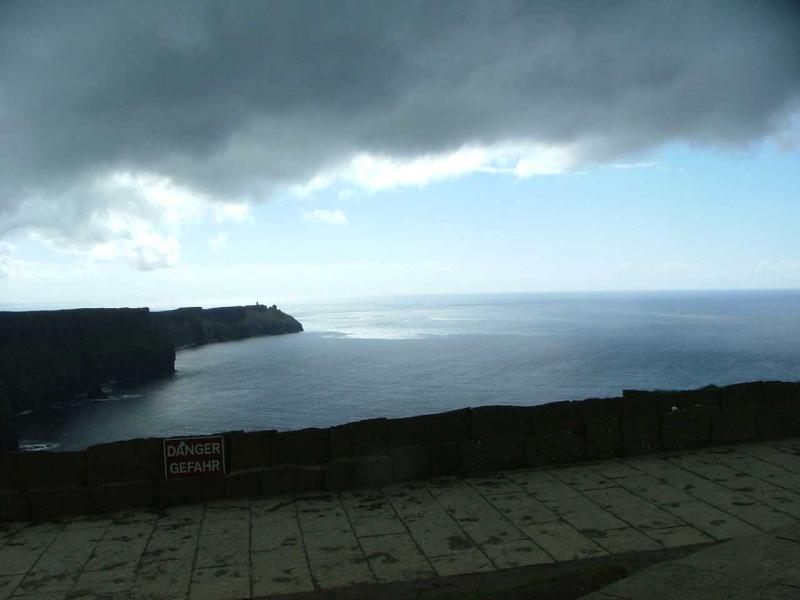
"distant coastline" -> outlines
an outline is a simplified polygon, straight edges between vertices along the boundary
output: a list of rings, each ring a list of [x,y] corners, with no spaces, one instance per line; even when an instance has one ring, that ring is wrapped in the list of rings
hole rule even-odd
[[[269,307],[261,304],[254,305],[225,307],[205,309],[198,307],[189,307],[172,310],[151,312],[151,317],[159,327],[168,335],[175,349],[198,346],[210,343],[230,341],[261,336],[303,332],[303,325],[289,314],[283,312],[274,305]]]
[[[129,384],[174,374],[175,349],[252,337],[302,332],[301,323],[275,306],[256,305],[206,309],[194,307],[165,311],[151,311],[147,308],[100,308],[46,311],[0,312],[0,450],[17,448],[17,440],[12,421],[13,415],[42,409],[76,400],[104,397],[103,387],[112,384]]]

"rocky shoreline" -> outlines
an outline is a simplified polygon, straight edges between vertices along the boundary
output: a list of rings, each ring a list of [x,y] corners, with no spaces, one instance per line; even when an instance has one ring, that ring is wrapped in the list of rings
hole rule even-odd
[[[277,308],[259,305],[241,306],[206,309],[195,307],[153,313],[147,308],[90,309],[18,312],[0,312],[0,450],[14,450],[19,446],[12,422],[13,415],[29,411],[45,410],[52,406],[82,398],[102,397],[102,386],[111,382],[124,385],[174,374],[175,352],[177,348],[258,336],[300,332],[304,329],[297,320]]]

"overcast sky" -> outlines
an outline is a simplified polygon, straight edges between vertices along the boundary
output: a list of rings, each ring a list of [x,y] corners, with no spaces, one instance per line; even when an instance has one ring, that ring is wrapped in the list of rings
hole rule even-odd
[[[383,294],[563,290],[800,287],[800,9],[796,2],[302,2],[85,2],[0,2],[0,304],[67,303],[133,305]]]

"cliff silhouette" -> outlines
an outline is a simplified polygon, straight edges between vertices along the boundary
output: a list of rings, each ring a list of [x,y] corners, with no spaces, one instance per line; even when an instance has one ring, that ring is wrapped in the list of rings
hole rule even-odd
[[[159,326],[170,338],[176,348],[200,345],[209,343],[235,340],[258,336],[302,332],[304,327],[295,319],[274,306],[257,305],[205,309],[198,307],[190,307],[167,311],[152,312],[152,317]]]
[[[168,311],[153,312],[146,308],[89,309],[19,312],[0,312],[0,450],[17,448],[17,442],[11,423],[12,415],[29,410],[39,410],[76,399],[103,396],[101,386],[112,382],[123,385],[169,375],[174,372],[176,348],[257,336],[301,332],[302,324],[275,306],[255,305],[206,309],[192,307]]]

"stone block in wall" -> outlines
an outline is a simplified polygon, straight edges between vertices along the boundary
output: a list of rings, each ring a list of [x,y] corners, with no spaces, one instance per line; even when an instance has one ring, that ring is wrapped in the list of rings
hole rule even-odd
[[[721,391],[719,387],[714,385],[710,385],[693,390],[680,391],[677,395],[678,401],[676,405],[679,409],[704,408],[707,410],[718,410],[720,406]]]
[[[742,406],[746,406],[759,405],[763,403],[764,394],[763,381],[755,381],[730,385],[722,387],[720,391],[721,396],[720,401],[720,406],[722,410]]]
[[[355,488],[356,472],[356,461],[359,459],[346,458],[329,462],[325,467],[325,486],[327,490],[335,491]]]
[[[471,408],[440,413],[388,420],[391,446],[424,446],[435,444],[465,441],[470,439]]]
[[[86,451],[87,484],[91,486],[117,482],[154,480],[163,478],[163,447],[162,440],[153,438],[122,441],[97,445],[89,447]]]
[[[586,430],[587,458],[591,460],[601,460],[620,456],[622,452],[622,437],[621,418],[617,416],[598,416],[585,418]]]
[[[116,483],[111,483],[98,486],[92,489],[94,506],[99,512],[107,512],[125,509],[150,506],[154,503],[156,494],[156,484],[151,480]]]
[[[133,440],[137,449],[137,454],[140,458],[145,469],[145,479],[155,481],[163,480],[165,476],[164,451],[164,443],[163,438],[142,438]]]
[[[527,406],[484,406],[471,409],[471,439],[476,440],[504,437],[524,437],[532,433],[532,417],[535,407]]]
[[[610,397],[608,398],[591,398],[580,401],[574,403],[577,407],[581,415],[585,418],[598,418],[623,417],[623,397]]]
[[[330,429],[308,428],[294,431],[278,432],[273,436],[272,455],[272,465],[278,465],[286,464],[319,465],[324,464],[330,460]]]
[[[452,442],[448,443],[433,444],[426,447],[428,458],[428,467],[430,476],[435,477],[451,475],[460,472],[462,468],[461,455],[458,442]]]
[[[28,501],[25,492],[21,490],[8,489],[0,491],[0,522],[5,521],[24,521],[29,519]]]
[[[133,445],[130,441],[120,441],[118,442],[95,445],[86,449],[87,477],[87,483],[91,486],[115,482],[130,480],[136,481],[145,479],[143,466],[136,458],[136,454]]]
[[[660,422],[661,414],[656,415],[644,416],[627,416],[623,417],[622,424],[623,452],[625,456],[634,456],[646,454],[661,450],[661,427]]]
[[[766,405],[770,405],[790,403],[796,403],[800,404],[800,382],[764,381],[763,386],[764,393],[763,402]]]
[[[384,455],[363,457],[356,461],[357,465],[357,487],[374,487],[387,485],[391,483],[392,471],[392,464],[391,457]]]
[[[535,435],[560,431],[564,431],[579,434],[584,433],[584,423],[580,408],[580,402],[561,401],[532,407],[531,424],[531,433]]]
[[[42,520],[93,512],[94,506],[92,489],[87,487],[65,487],[61,488],[41,489],[28,490],[27,495],[29,506],[29,513],[32,520]]]
[[[758,407],[754,405],[738,405],[734,404],[714,414],[712,418],[711,440],[713,444],[724,444],[742,442],[757,439]]]
[[[85,454],[81,452],[20,452],[18,456],[18,468],[19,478],[23,486],[27,489],[65,488],[85,486],[86,482],[86,467]]]
[[[227,447],[226,451],[229,467],[229,472],[242,471],[264,468],[271,465],[272,438],[276,431],[255,431],[251,432],[230,432],[226,434]]]
[[[293,466],[289,465],[277,465],[268,468],[261,471],[260,479],[261,483],[261,493],[265,495],[294,492],[294,479]]]
[[[667,410],[670,403],[664,392],[657,392],[642,390],[623,390],[623,409],[625,417],[637,417],[650,416],[663,413]]]
[[[698,407],[693,409],[676,410],[663,414],[661,418],[661,433],[662,449],[667,451],[680,450],[708,445],[711,440],[712,417],[717,411]]]
[[[788,403],[760,407],[758,415],[758,438],[763,440],[800,436],[800,403],[794,404]]]
[[[675,408],[682,409],[701,406],[709,408],[720,408],[720,388],[713,386],[706,387],[693,390],[665,391],[623,390],[623,408],[625,416],[651,416],[671,411]]]
[[[224,499],[226,495],[226,483],[224,477],[205,477],[196,479],[181,479],[167,480],[160,483],[157,490],[157,499],[167,505],[175,505],[210,501]]]
[[[528,437],[525,441],[525,466],[542,466],[556,464],[565,464],[579,462],[586,459],[586,435],[578,434],[567,431],[558,431],[556,432],[542,433]]]
[[[396,482],[405,481],[419,480],[427,478],[429,473],[428,464],[428,453],[426,448],[422,446],[404,446],[391,449],[392,467],[392,480]]]
[[[19,475],[19,452],[0,452],[0,491],[5,490],[11,490],[20,489],[22,485]]]
[[[463,470],[468,473],[520,468],[525,462],[525,437],[506,437],[504,438],[493,438],[459,443]]]
[[[261,492],[261,483],[262,469],[251,469],[249,470],[240,470],[229,473],[225,476],[226,496],[229,498],[239,498],[260,496]]]
[[[293,465],[292,469],[294,492],[300,493],[318,491],[325,489],[325,466],[319,465]]]
[[[331,460],[325,467],[325,489],[332,491],[386,486],[391,482],[392,470],[392,462],[390,456],[379,456],[350,457]]]
[[[330,432],[331,450],[331,458],[335,459],[345,457],[387,454],[389,446],[389,428],[387,418],[378,418],[349,423],[331,428]]]

